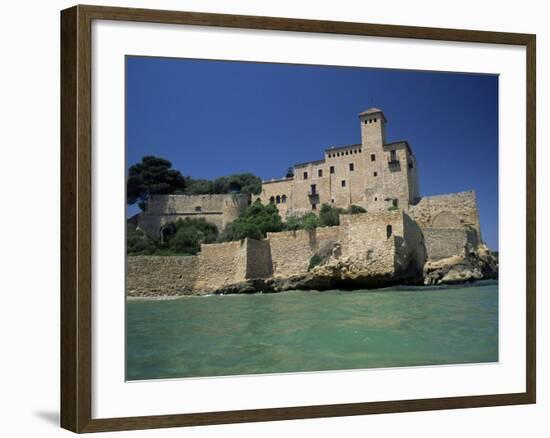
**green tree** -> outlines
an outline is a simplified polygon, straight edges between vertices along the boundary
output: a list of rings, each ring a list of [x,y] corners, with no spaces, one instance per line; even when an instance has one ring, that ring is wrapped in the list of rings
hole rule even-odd
[[[169,237],[166,243],[166,247],[174,253],[179,254],[193,255],[199,252],[201,243],[212,243],[216,241],[218,234],[218,228],[213,224],[206,222],[204,218],[197,219],[193,218],[179,218],[174,225],[175,229],[175,233]]]
[[[275,232],[282,231],[284,227],[282,220],[275,205],[270,204],[264,206],[261,202],[257,201],[245,210],[237,219],[227,226],[220,238],[221,241],[225,241],[240,240],[246,237],[258,239],[265,237],[267,232]]]
[[[185,182],[184,178],[180,172],[171,168],[173,163],[162,158],[151,156],[143,156],[141,163],[133,164],[129,169],[127,184],[127,201],[130,205],[138,202],[139,207],[145,211],[147,199],[150,195],[157,194],[170,194],[185,188]]]
[[[255,175],[248,173],[242,173],[238,174],[234,174],[217,178],[213,182],[213,191],[218,194],[233,193],[231,192],[240,193],[257,194],[261,193],[261,179]]]
[[[181,193],[189,195],[214,194],[214,182],[206,179],[193,179],[190,177],[185,177],[186,184],[185,188]]]
[[[141,230],[137,229],[135,225],[127,224],[127,255],[149,255],[154,254],[157,250],[157,245],[155,241],[144,234]]]
[[[303,229],[308,230],[312,230],[318,227],[322,226],[322,224],[319,217],[313,213],[306,213],[302,218],[302,223]]]
[[[360,206],[352,204],[348,207],[347,212],[349,214],[353,214],[366,213],[367,211],[367,210]]]
[[[344,210],[340,208],[332,207],[327,204],[322,204],[319,215],[319,219],[321,226],[334,226],[340,224],[340,214],[344,212]]]

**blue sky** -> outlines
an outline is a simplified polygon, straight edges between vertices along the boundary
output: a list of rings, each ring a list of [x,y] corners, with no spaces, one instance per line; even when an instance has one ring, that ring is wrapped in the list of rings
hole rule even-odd
[[[210,179],[234,173],[251,172],[265,179],[283,176],[289,165],[323,158],[323,148],[360,142],[360,127],[357,114],[371,106],[382,108],[388,120],[387,141],[408,140],[417,158],[420,176],[420,191],[423,196],[469,190],[477,191],[483,238],[491,248],[498,249],[498,76],[490,75],[337,67],[137,57],[126,57],[126,143],[128,167],[147,155],[156,155],[170,160],[184,175]]]

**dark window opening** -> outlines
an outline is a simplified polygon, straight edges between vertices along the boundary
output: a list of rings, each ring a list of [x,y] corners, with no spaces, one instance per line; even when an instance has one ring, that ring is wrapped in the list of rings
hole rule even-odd
[[[312,204],[312,210],[316,210],[316,204]]]
[[[310,187],[310,192],[312,196],[316,195],[317,194],[316,189],[316,184],[312,184]]]
[[[341,186],[344,187],[346,187],[346,181],[344,180],[341,181]]]
[[[374,201],[377,201],[377,197],[376,198],[375,196]]]
[[[274,196],[271,196],[270,199],[270,203],[273,204],[275,203],[275,199]]]
[[[334,174],[335,172],[335,168],[334,166],[330,166],[330,174]]]
[[[411,161],[409,161],[408,165],[409,169],[412,169],[413,167],[413,162]]]
[[[308,172],[303,172],[303,178],[304,180],[308,179]]]
[[[377,118],[374,118],[373,121],[375,124],[377,122]]]
[[[373,175],[375,177],[377,177],[377,172],[374,172]]]
[[[322,169],[318,169],[318,177],[322,177],[323,175],[323,171]]]
[[[387,238],[390,238],[392,235],[392,225],[387,225],[386,230],[386,234]]]
[[[195,208],[195,212],[200,212],[202,211],[202,207],[200,206],[196,206]]]
[[[391,150],[390,153],[390,161],[397,161],[396,151],[395,150]]]
[[[354,171],[354,163],[350,163],[349,165],[349,169],[350,171]]]
[[[278,194],[276,197],[276,203],[279,204],[280,204],[281,200],[280,196]]]
[[[370,159],[371,157],[371,162],[374,162],[376,159],[375,154],[371,154]]]
[[[398,199],[392,199],[392,206],[394,207],[398,207]]]
[[[282,195],[281,200],[282,203],[286,203],[287,199],[287,196],[286,195]]]

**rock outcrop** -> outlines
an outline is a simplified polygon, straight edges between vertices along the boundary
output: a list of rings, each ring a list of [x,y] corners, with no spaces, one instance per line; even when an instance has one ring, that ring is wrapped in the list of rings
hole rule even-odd
[[[492,252],[484,245],[480,245],[477,250],[464,256],[454,256],[438,260],[433,260],[427,261],[424,267],[424,285],[450,284],[485,279],[498,278],[498,256]]]

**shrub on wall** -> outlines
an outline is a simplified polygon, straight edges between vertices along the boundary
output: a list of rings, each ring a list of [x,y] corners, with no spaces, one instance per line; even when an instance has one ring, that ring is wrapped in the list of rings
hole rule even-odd
[[[127,254],[132,255],[149,255],[154,254],[157,250],[157,246],[156,242],[143,233],[142,231],[137,229],[135,225],[129,224],[127,226]]]
[[[353,214],[366,213],[367,211],[367,210],[360,206],[353,204],[352,205],[351,204],[347,210],[348,215],[349,214]]]
[[[251,205],[234,221],[226,227],[223,233],[220,237],[219,241],[231,241],[243,239],[247,237],[256,239],[260,239],[266,236],[267,232],[278,232],[284,229],[282,220],[275,205],[263,205],[261,202],[257,201]]]
[[[179,219],[174,223],[167,224],[163,227],[162,234],[163,238],[161,242],[151,239],[133,225],[128,224],[127,241],[127,253],[130,255],[193,255],[199,252],[201,243],[212,243],[216,241],[218,236],[218,230],[216,226],[207,222],[204,219],[187,218],[183,219]]]

